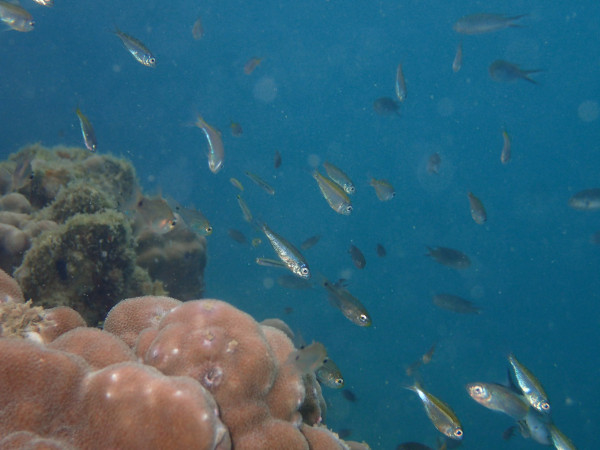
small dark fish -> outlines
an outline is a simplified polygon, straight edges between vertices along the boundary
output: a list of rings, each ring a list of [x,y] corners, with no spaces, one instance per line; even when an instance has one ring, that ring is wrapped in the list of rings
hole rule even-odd
[[[138,62],[145,66],[150,67],[156,67],[156,59],[153,55],[143,43],[137,39],[122,32],[116,27],[115,33],[121,40],[124,46]]]
[[[343,428],[343,429],[338,430],[337,434],[340,439],[345,439],[351,436],[352,434],[352,430],[347,428]]]
[[[437,294],[433,296],[433,303],[440,308],[462,314],[481,314],[481,309],[477,307],[470,301],[455,295],[442,293],[443,294]]]
[[[568,203],[571,208],[578,210],[596,210],[600,209],[600,188],[594,188],[592,189],[587,189],[579,192],[575,194],[570,198]]]
[[[510,82],[514,82],[518,80],[524,80],[534,84],[539,84],[535,80],[528,76],[531,74],[541,72],[541,69],[527,70],[521,69],[518,65],[502,60],[495,60],[489,67],[489,74],[494,81],[505,83]]]
[[[359,248],[354,245],[351,245],[348,251],[348,252],[351,256],[352,261],[357,268],[359,269],[363,269],[366,265],[366,260],[363,254]]]
[[[320,235],[314,235],[305,240],[300,246],[301,250],[305,250],[309,249],[313,247],[318,243],[320,239]]]
[[[428,174],[439,174],[441,163],[442,162],[440,154],[436,152],[429,156],[426,169]]]
[[[433,450],[432,448],[426,445],[420,443],[412,442],[404,442],[406,443],[399,444],[396,448],[396,450]]]
[[[512,425],[505,430],[502,435],[503,440],[507,441],[511,439],[518,427],[517,425]]]
[[[232,136],[237,137],[238,137],[242,136],[243,132],[243,128],[242,127],[238,122],[230,121],[230,128]]]
[[[384,116],[396,115],[400,115],[399,111],[400,107],[399,102],[396,101],[389,97],[380,97],[373,102],[373,108],[375,112],[379,115]]]
[[[453,61],[452,68],[455,73],[459,72],[462,66],[463,54],[462,43],[459,43],[456,50],[455,57]]]
[[[468,192],[468,196],[470,208],[471,217],[477,224],[481,225],[485,223],[487,219],[487,214],[484,206],[480,199],[471,193],[473,192]]]
[[[235,229],[229,229],[228,232],[229,237],[239,244],[245,244],[248,242],[246,237],[242,232]]]
[[[275,150],[274,159],[274,168],[277,169],[281,166],[282,162],[282,158],[280,152],[277,150]]]
[[[357,397],[356,396],[351,390],[347,389],[343,389],[341,392],[344,398],[349,401],[354,403],[355,402],[357,401]]]
[[[457,33],[471,35],[484,34],[512,27],[519,27],[522,26],[513,22],[527,15],[507,16],[499,14],[478,13],[461,17],[454,25],[453,28]]]
[[[470,260],[467,255],[460,251],[451,248],[441,247],[427,247],[429,256],[433,258],[438,263],[457,270],[467,269],[471,264]]]
[[[362,327],[368,327],[372,325],[372,320],[368,312],[362,303],[347,290],[341,280],[333,284],[326,279],[323,279],[322,286],[329,292],[329,299],[332,304],[342,312],[345,317],[355,324]]]
[[[192,29],[192,33],[194,40],[198,40],[202,39],[204,35],[204,31],[201,19],[199,16],[194,23]]]
[[[254,57],[245,62],[244,69],[243,69],[245,74],[248,75],[252,74],[253,71],[259,66],[262,61],[262,58]]]
[[[387,252],[384,246],[383,245],[378,243],[376,249],[377,255],[380,257],[385,257],[387,253]]]
[[[310,289],[313,287],[312,283],[308,280],[298,277],[292,274],[285,274],[280,276],[276,280],[279,285],[287,289],[302,290]]]

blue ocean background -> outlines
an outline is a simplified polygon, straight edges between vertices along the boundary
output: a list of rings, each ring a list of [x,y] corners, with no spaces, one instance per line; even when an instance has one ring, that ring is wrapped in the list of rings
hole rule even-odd
[[[322,341],[341,370],[357,402],[348,402],[339,391],[323,390],[328,403],[327,425],[335,430],[351,429],[350,439],[368,442],[373,448],[392,449],[403,441],[420,441],[434,447],[437,436],[416,395],[403,388],[413,382],[404,370],[437,342],[433,361],[421,369],[426,388],[452,406],[464,425],[463,449],[531,449],[540,445],[516,435],[508,442],[501,438],[511,419],[478,406],[467,394],[464,385],[472,381],[507,382],[507,355],[511,351],[539,377],[551,397],[554,423],[581,449],[595,448],[600,428],[600,247],[589,242],[592,234],[600,229],[600,213],[570,210],[567,199],[581,189],[600,187],[600,81],[600,2],[588,0],[575,2],[517,1],[284,1],[89,1],[57,0],[51,9],[21,0],[37,21],[32,33],[0,32],[0,151],[3,159],[28,143],[83,145],[75,110],[78,105],[95,126],[99,152],[124,156],[132,161],[146,192],[169,194],[183,204],[200,208],[215,228],[209,239],[205,297],[227,300],[260,320],[279,316],[307,341]],[[230,227],[266,240],[243,220],[229,177],[236,177],[246,186],[243,195],[254,214],[296,245],[317,233],[321,242],[304,253],[313,271],[332,279],[347,278],[349,291],[362,300],[374,320],[371,328],[358,328],[330,305],[316,275],[313,290],[285,290],[276,281],[283,271],[254,264],[255,257],[275,257],[267,242],[255,248],[232,241],[228,235]],[[314,165],[327,160],[342,168],[355,180],[354,213],[347,218],[329,209],[310,174]],[[451,26],[462,15],[478,12],[528,14],[517,27],[481,36],[459,36]],[[226,152],[225,168],[216,175],[208,171],[206,138],[192,124],[197,113],[222,131]],[[487,68],[497,58],[545,71],[532,75],[539,85],[523,82],[501,84],[490,79]],[[400,116],[378,116],[371,105],[377,97],[393,97],[396,66],[402,62],[408,91]],[[450,292],[473,300],[484,312],[474,317],[436,309],[430,298],[434,292]],[[457,248],[471,256],[472,267],[460,272],[440,265],[425,255],[427,245]],[[113,33],[115,26],[145,43],[158,59],[155,69],[136,63]],[[371,177],[389,179],[397,194],[390,202],[379,202],[368,182]],[[470,218],[467,191],[483,200],[489,216],[482,227]],[[277,189],[272,198],[243,176],[248,170],[260,175]],[[500,163],[503,126],[512,138],[513,159],[507,166]],[[353,242],[368,259],[364,270],[355,269],[346,250]],[[427,157],[436,151],[442,156],[441,172],[438,176],[426,173]],[[451,67],[457,45],[463,41],[463,69],[454,74]],[[201,16],[206,35],[199,41],[192,39],[191,26]],[[243,66],[252,57],[264,58],[252,75],[244,75]],[[231,120],[241,123],[245,133],[237,139],[228,131]],[[274,150],[282,154],[282,168],[273,168]],[[388,250],[383,259],[374,252],[379,242]]]

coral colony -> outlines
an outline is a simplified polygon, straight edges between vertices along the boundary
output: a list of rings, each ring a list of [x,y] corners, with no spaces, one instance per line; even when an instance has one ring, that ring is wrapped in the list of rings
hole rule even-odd
[[[183,301],[164,296],[168,293],[186,300],[202,296],[202,273],[206,260],[204,238],[183,228],[164,235],[145,236],[119,208],[138,189],[133,169],[128,163],[109,156],[92,155],[80,149],[47,149],[32,145],[0,164],[0,260],[0,353],[0,448],[112,449],[368,449],[368,445],[344,441],[322,424],[326,406],[313,373],[303,374],[288,360],[295,347],[283,330],[256,322],[252,317],[224,301],[210,299]],[[171,276],[179,269],[179,279],[189,282],[178,287]],[[190,264],[185,252],[192,252],[198,265]],[[94,327],[105,318],[102,329]]]

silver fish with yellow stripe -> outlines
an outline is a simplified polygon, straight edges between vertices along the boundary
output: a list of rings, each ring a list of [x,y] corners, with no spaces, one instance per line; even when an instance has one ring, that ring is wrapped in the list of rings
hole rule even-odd
[[[312,276],[307,262],[298,249],[285,239],[270,229],[264,222],[260,227],[270,242],[277,255],[287,268],[298,277],[308,279]]]
[[[551,407],[546,394],[541,384],[531,371],[521,364],[512,353],[507,357],[512,368],[518,385],[531,406],[539,412],[545,414],[549,414],[551,411]]]
[[[323,196],[326,200],[331,208],[338,213],[344,215],[351,215],[353,208],[350,199],[344,190],[336,183],[330,179],[324,176],[316,170],[313,173],[313,177],[316,181]]]
[[[114,34],[120,38],[122,42],[125,47],[136,60],[143,65],[152,68],[156,66],[156,59],[150,51],[142,42],[135,38],[122,32],[116,27]]]
[[[427,415],[437,430],[449,438],[457,440],[461,440],[463,436],[463,431],[459,420],[456,415],[448,405],[422,388],[418,382],[413,385],[405,388],[417,393],[425,409]]]

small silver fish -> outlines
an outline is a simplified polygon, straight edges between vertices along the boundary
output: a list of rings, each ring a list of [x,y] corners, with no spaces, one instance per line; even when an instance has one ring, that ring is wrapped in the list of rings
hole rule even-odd
[[[547,395],[538,379],[534,376],[532,372],[519,362],[512,352],[508,357],[509,362],[512,368],[518,385],[531,406],[540,413],[547,414],[551,413],[551,407]]]
[[[455,73],[459,72],[462,66],[463,55],[462,42],[458,44],[453,62],[452,67],[454,73]]]
[[[519,19],[527,15],[526,14],[514,16],[505,16],[500,14],[478,13],[476,14],[466,15],[457,20],[453,27],[454,31],[461,34],[474,35],[488,33],[512,27],[520,27],[521,25],[514,23]]]
[[[503,131],[502,129],[503,142],[503,146],[501,154],[501,162],[502,164],[506,164],[510,161],[511,157],[511,141],[510,137],[505,129]]]
[[[210,171],[215,174],[221,170],[223,166],[225,155],[224,147],[220,132],[211,126],[199,115],[197,115],[197,120],[195,125],[203,131],[208,142],[209,149],[208,156],[208,163]]]
[[[600,209],[600,188],[593,188],[580,191],[575,194],[570,198],[568,203],[570,207],[576,210],[588,210],[588,211]]]
[[[138,62],[145,66],[154,68],[156,65],[156,59],[150,51],[142,42],[135,38],[122,32],[116,27],[115,33],[121,40],[125,47]]]
[[[418,394],[425,409],[427,415],[437,430],[446,436],[452,439],[459,440],[463,439],[463,431],[459,419],[448,405],[422,388],[417,382],[415,385],[406,388]]]
[[[257,175],[249,171],[245,171],[245,175],[253,181],[257,186],[261,187],[264,191],[270,195],[274,195],[275,193],[275,189],[260,177]]]
[[[81,111],[78,106],[76,111],[80,124],[82,134],[86,148],[91,152],[95,152],[97,148],[97,141],[95,133],[93,127],[91,123],[88,119]]]
[[[395,85],[395,90],[396,96],[400,102],[404,102],[406,98],[407,91],[406,90],[406,85],[404,77],[401,62],[397,67]]]
[[[0,0],[0,20],[9,26],[11,29],[22,32],[28,32],[33,30],[35,23],[30,13],[22,7],[2,0]]]
[[[313,173],[313,177],[316,181],[321,192],[331,208],[338,213],[344,215],[351,215],[353,208],[350,199],[344,190],[336,183],[330,179],[324,176],[316,170]]]
[[[324,162],[323,166],[329,178],[336,183],[349,195],[355,194],[355,187],[351,179],[340,169],[332,164],[328,162]]]
[[[551,439],[555,449],[560,450],[576,450],[575,446],[567,436],[558,429],[555,425],[551,423],[547,427],[550,433]]]
[[[518,420],[524,419],[529,409],[529,404],[522,396],[517,394],[507,387],[493,383],[476,382],[467,384],[466,387],[468,393],[473,399],[486,408],[506,414],[512,418]]]
[[[237,195],[236,199],[237,197],[238,204],[242,212],[244,220],[249,223],[252,223],[253,220],[253,216],[247,204],[243,198],[242,199],[241,195]]]
[[[299,277],[307,279],[311,278],[311,273],[308,264],[303,256],[298,249],[285,239],[270,229],[266,224],[262,224],[261,229],[269,240],[277,255],[290,271]]]

